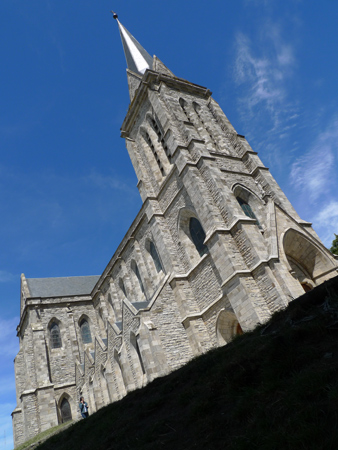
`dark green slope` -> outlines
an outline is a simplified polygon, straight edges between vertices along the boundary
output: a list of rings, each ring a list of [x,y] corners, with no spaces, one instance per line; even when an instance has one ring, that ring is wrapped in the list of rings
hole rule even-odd
[[[106,407],[45,442],[37,449],[45,450],[170,449],[211,449],[270,449],[338,449],[338,276],[291,303],[287,309],[274,315],[270,322],[251,332],[237,338],[229,345],[214,350],[191,361],[188,365],[165,377],[157,379],[143,389],[131,393],[122,400]]]

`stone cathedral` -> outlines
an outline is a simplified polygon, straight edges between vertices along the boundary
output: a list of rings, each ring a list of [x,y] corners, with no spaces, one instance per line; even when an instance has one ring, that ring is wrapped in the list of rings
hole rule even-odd
[[[208,89],[175,76],[156,56],[151,57],[117,19],[127,62],[127,76],[131,102],[121,129],[137,178],[143,205],[112,258],[100,276],[31,279],[21,276],[20,322],[17,328],[21,348],[15,359],[17,406],[12,414],[15,446],[60,423],[80,418],[78,403],[82,394],[88,403],[90,413],[121,398],[131,391],[182,366],[195,356],[228,342],[234,337],[268,320],[274,312],[286,307],[290,301],[338,273],[337,262],[321,242],[309,223],[300,218],[268,170],[243,136],[237,133]]]

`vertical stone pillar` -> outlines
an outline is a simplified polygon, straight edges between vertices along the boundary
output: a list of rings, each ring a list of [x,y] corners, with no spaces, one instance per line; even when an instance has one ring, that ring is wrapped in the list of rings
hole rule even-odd
[[[198,315],[200,311],[194,298],[189,299],[186,294],[190,289],[189,283],[185,280],[179,280],[173,279],[170,283],[176,300],[181,317],[183,321],[183,325],[186,331],[193,354],[196,355],[203,353],[207,350],[206,343],[210,341],[207,329],[203,321],[199,319],[197,320],[185,320],[186,316]]]
[[[54,392],[54,386],[51,382],[46,342],[45,341],[45,335],[43,326],[39,323],[33,323],[31,326],[33,333],[33,344],[36,373],[36,394],[35,394],[39,426],[39,433],[49,428],[58,424],[56,406]]]
[[[57,409],[54,392],[54,386],[50,385],[49,387],[38,388],[36,394],[38,409],[40,420],[40,433],[54,426],[58,425]]]

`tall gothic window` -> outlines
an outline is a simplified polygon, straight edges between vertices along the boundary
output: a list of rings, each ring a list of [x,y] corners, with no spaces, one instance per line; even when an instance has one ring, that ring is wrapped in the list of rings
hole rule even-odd
[[[60,408],[61,412],[62,423],[72,420],[72,417],[70,405],[67,399],[65,397],[62,401],[61,406]]]
[[[197,115],[199,120],[205,129],[208,134],[206,137],[210,142],[212,144],[217,148],[217,143],[214,139],[210,130],[210,129],[204,121],[202,117],[201,111],[201,107],[198,103],[194,102],[193,103],[193,107]]]
[[[149,117],[149,120],[152,127],[156,134],[157,134],[158,140],[161,144],[164,151],[167,157],[169,162],[171,162],[171,155],[169,154],[169,150],[166,143],[165,142],[162,130],[160,128],[157,122],[153,117]]]
[[[256,220],[256,224],[257,224],[259,228],[262,228],[259,222],[250,205],[242,199],[240,197],[236,197],[237,200],[246,216]]]
[[[80,328],[81,332],[82,340],[84,344],[87,344],[92,342],[92,340],[89,323],[88,322],[86,319],[83,319],[80,324]]]
[[[52,348],[61,348],[62,346],[61,336],[59,327],[57,323],[53,321],[50,327],[51,349]]]
[[[200,223],[196,218],[192,217],[189,222],[189,229],[192,240],[196,248],[200,255],[201,256],[203,256],[208,251],[207,247],[204,243],[204,241],[206,237],[205,233]]]
[[[162,271],[163,273],[163,268],[158,254],[155,246],[153,242],[151,240],[150,242],[150,246],[149,251],[150,249],[150,254],[154,262],[155,267],[158,273]]]
[[[165,176],[165,172],[158,154],[156,150],[148,133],[146,131],[144,134],[144,137],[154,156],[161,173],[163,177]]]

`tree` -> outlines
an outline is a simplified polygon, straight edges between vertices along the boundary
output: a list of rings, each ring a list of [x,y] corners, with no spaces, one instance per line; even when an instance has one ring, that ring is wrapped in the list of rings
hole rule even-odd
[[[332,248],[331,246],[330,250],[333,254],[338,255],[338,235],[336,234],[335,233],[335,238],[332,242]]]

